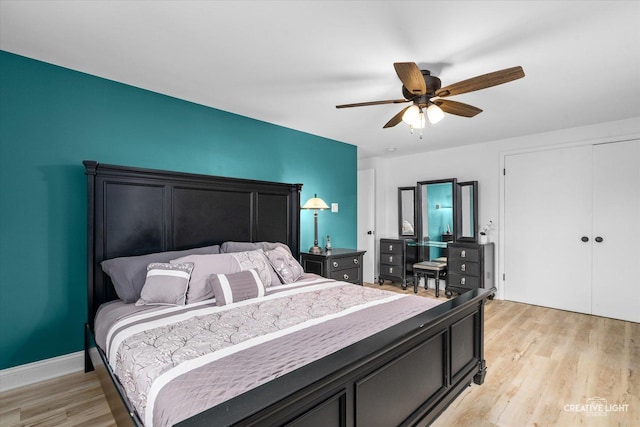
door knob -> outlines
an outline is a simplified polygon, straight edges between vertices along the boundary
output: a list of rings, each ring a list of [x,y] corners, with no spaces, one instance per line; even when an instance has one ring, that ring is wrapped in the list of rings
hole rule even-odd
[[[604,239],[600,236],[597,236],[594,240],[599,243],[603,242]]]
[[[586,236],[582,236],[581,239],[582,242],[588,242],[589,240],[590,239]]]
[[[367,232],[368,235],[373,235],[374,233],[374,231],[370,230],[368,231]]]

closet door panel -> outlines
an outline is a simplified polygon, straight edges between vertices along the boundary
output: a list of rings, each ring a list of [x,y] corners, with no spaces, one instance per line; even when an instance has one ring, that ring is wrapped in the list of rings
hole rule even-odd
[[[640,322],[640,281],[638,280],[640,263],[640,140],[594,145],[593,148],[593,238],[602,237],[602,242],[593,242],[593,265],[592,314],[636,322]]]
[[[581,146],[505,156],[505,188],[504,245],[505,266],[504,296],[508,300],[586,313],[591,312],[591,251],[592,201],[591,146]],[[587,244],[581,240],[582,235],[589,238]]]

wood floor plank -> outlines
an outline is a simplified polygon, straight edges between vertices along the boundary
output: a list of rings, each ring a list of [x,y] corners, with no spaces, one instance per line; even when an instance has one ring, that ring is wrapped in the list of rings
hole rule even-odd
[[[485,305],[485,357],[487,361],[487,374],[483,385],[470,385],[434,423],[434,427],[521,426],[603,426],[640,426],[640,324],[493,299]],[[111,427],[115,425],[95,373],[84,374],[80,372],[0,394],[0,427],[33,426],[88,426]],[[399,285],[385,281],[385,285],[371,284],[365,285],[413,295],[412,287],[403,291]],[[602,413],[589,412],[588,403],[608,404]],[[434,299],[434,289],[420,288],[418,295]]]

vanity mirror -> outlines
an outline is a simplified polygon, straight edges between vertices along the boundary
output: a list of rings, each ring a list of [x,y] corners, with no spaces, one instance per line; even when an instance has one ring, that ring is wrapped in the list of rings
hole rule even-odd
[[[398,187],[398,200],[399,212],[398,216],[399,222],[399,234],[400,238],[408,238],[413,239],[417,237],[416,228],[416,218],[415,187]]]
[[[459,210],[459,226],[456,228],[455,241],[477,242],[478,232],[478,185],[477,181],[457,182],[457,194]]]
[[[431,260],[444,255],[442,249],[447,248],[447,243],[453,240],[458,228],[457,201],[456,193],[457,187],[457,182],[456,178],[437,180],[417,182],[418,212],[418,236],[417,241],[419,246],[428,247],[428,253],[424,253],[422,257]]]

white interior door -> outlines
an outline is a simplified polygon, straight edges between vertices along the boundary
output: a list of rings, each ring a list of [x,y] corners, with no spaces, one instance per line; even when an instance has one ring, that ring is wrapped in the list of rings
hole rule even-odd
[[[586,313],[591,312],[591,257],[592,201],[591,146],[581,146],[505,156],[504,206],[505,210],[504,225],[504,297],[508,300]],[[589,242],[582,242],[581,237],[589,238]]]
[[[374,269],[376,257],[375,248],[375,176],[374,169],[358,170],[358,182],[357,189],[358,199],[357,206],[358,214],[357,237],[359,250],[366,250],[363,259],[363,281],[369,283],[374,283]]]
[[[598,315],[636,322],[640,322],[640,284],[637,279],[637,271],[640,264],[640,190],[640,140],[597,145],[593,146],[593,192],[594,196],[593,211],[593,240],[599,237],[603,240],[593,242],[593,290],[592,313]]]

